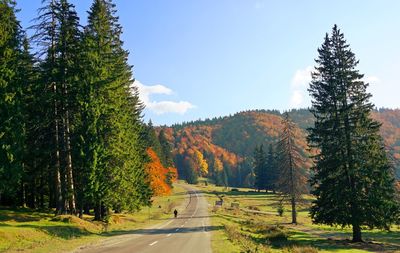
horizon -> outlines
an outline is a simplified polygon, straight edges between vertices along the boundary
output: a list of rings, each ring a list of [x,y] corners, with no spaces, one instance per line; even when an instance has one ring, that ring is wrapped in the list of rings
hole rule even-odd
[[[247,110],[276,108],[281,111],[311,106],[307,89],[318,48],[323,41],[325,33],[330,33],[332,26],[337,23],[360,63],[357,68],[365,75],[364,80],[370,83],[368,90],[373,96],[371,100],[377,107],[400,108],[396,94],[400,93],[398,82],[397,71],[400,67],[399,55],[400,33],[393,33],[400,25],[396,10],[400,9],[400,2],[394,1],[377,2],[365,0],[361,6],[354,2],[340,1],[334,4],[288,1],[276,3],[260,0],[230,2],[226,0],[220,1],[185,2],[176,0],[167,3],[155,1],[129,1],[115,0],[116,8],[123,31],[124,48],[130,52],[129,63],[134,66],[133,71],[142,101],[146,106],[144,113],[144,122],[151,120],[156,125],[168,125],[200,119],[217,117]],[[31,25],[30,21],[35,18],[37,8],[41,6],[41,0],[34,1],[17,1],[17,7],[22,9],[17,15],[25,29]],[[82,25],[86,24],[87,13],[92,1],[84,1],[70,0],[76,7]],[[327,13],[323,11],[328,7],[332,10]]]
[[[269,109],[263,109],[265,108],[257,109],[253,109],[241,110],[233,113],[222,115],[211,117],[200,118],[192,120],[173,123],[171,124],[154,124],[154,123],[151,119],[148,121],[143,123],[147,123],[151,121],[152,125],[156,127],[172,127],[175,125],[182,125],[194,123],[201,122],[208,120],[214,120],[212,119],[231,117],[235,116],[237,114],[248,112],[266,112],[268,113],[272,111],[278,111],[281,115],[286,112],[290,112],[294,110],[309,110],[310,108],[308,107],[306,108],[292,108],[287,110]],[[374,112],[379,112],[382,110],[400,111],[400,108],[378,107],[374,106],[373,111]]]

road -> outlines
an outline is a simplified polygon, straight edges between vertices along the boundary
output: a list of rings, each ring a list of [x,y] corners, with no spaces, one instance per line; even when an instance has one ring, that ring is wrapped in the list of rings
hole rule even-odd
[[[208,204],[203,194],[194,188],[189,186],[184,186],[187,190],[189,200],[185,209],[179,214],[177,218],[173,218],[155,227],[151,228],[134,230],[127,235],[121,236],[114,239],[105,241],[97,246],[81,249],[76,252],[83,253],[132,253],[136,252],[145,253],[187,253],[207,253],[211,252],[210,239],[210,232],[211,227],[209,222],[208,211]]]

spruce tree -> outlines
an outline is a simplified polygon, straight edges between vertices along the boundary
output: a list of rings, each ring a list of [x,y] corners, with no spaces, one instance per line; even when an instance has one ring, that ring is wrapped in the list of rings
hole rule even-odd
[[[74,183],[72,149],[71,139],[73,124],[72,119],[74,108],[76,111],[76,92],[79,81],[78,68],[79,64],[80,42],[79,19],[73,5],[69,4],[67,0],[52,0],[48,1],[43,1],[44,6],[38,10],[40,14],[36,21],[36,25],[32,26],[37,30],[33,38],[37,43],[41,60],[41,81],[44,85],[42,94],[37,98],[42,101],[43,110],[47,111],[51,108],[51,114],[43,115],[42,127],[48,129],[43,132],[52,133],[53,137],[48,146],[49,151],[48,153],[53,154],[47,159],[51,163],[53,179],[56,207],[57,213],[74,213],[76,209]]]
[[[122,31],[115,13],[115,5],[109,0],[95,0],[90,8],[87,26],[84,33],[84,54],[82,62],[85,67],[84,71],[83,86],[84,93],[79,100],[82,106],[81,115],[80,137],[81,141],[80,148],[85,158],[82,168],[87,179],[82,185],[86,185],[84,200],[91,203],[95,206],[95,218],[99,220],[105,218],[109,209],[126,209],[133,210],[138,209],[141,205],[150,204],[149,200],[151,192],[146,179],[146,174],[144,170],[145,156],[145,144],[140,135],[142,131],[141,112],[143,107],[139,101],[137,88],[132,86],[133,81],[131,67],[127,62],[128,52],[122,48],[123,44],[120,38]]]
[[[275,161],[276,159],[272,144],[270,144],[268,150],[268,152],[266,156],[266,189],[268,189],[274,192],[275,194],[277,184],[278,174],[279,174],[276,162]]]
[[[332,225],[351,226],[353,230],[353,242],[362,241],[361,229],[365,227],[372,228],[389,228],[398,210],[398,206],[394,200],[393,172],[388,161],[382,140],[379,134],[380,124],[371,118],[371,112],[373,105],[369,100],[372,96],[367,91],[368,84],[362,81],[363,75],[356,69],[358,61],[344,38],[343,33],[334,25],[331,35],[326,34],[324,42],[318,50],[319,55],[316,60],[316,64],[309,90],[312,100],[312,106],[311,111],[316,119],[314,126],[309,129],[308,141],[310,146],[316,148],[318,152],[314,157],[315,163],[313,176],[311,182],[313,188],[312,192],[316,197],[312,204],[311,215],[314,222]]]
[[[253,161],[253,165],[255,176],[255,187],[258,191],[263,190],[267,190],[267,167],[266,154],[264,150],[263,145],[259,145],[261,146],[256,147],[254,151]]]
[[[301,199],[301,195],[306,192],[306,178],[304,174],[304,168],[301,168],[301,160],[300,151],[295,142],[295,128],[294,124],[289,117],[289,115],[286,111],[282,120],[283,129],[277,146],[277,161],[279,165],[279,178],[277,183],[278,189],[283,195],[283,199],[288,199],[291,205],[292,219],[293,224],[297,224],[297,212],[296,208],[297,202]]]
[[[26,86],[26,82],[21,78],[24,70],[23,61],[23,44],[25,36],[15,15],[16,11],[15,6],[15,2],[10,0],[1,0],[0,3],[0,204],[5,194],[8,198],[11,203],[16,198],[17,188],[20,185],[23,173],[23,165],[25,134],[25,130],[23,104],[23,96]]]
[[[166,167],[174,167],[174,165],[172,153],[172,149],[171,145],[167,139],[166,137],[165,130],[163,129],[161,129],[158,136],[158,139],[161,146],[162,156],[164,157],[160,160],[164,161],[165,164],[162,164]]]

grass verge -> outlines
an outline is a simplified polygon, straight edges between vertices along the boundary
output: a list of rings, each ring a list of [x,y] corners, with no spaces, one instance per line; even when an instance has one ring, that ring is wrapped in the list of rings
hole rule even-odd
[[[170,196],[154,197],[152,207],[144,207],[142,210],[132,214],[125,213],[121,214],[114,214],[108,226],[102,222],[93,222],[93,216],[84,215],[83,219],[73,216],[68,215],[56,216],[52,214],[25,209],[6,209],[0,210],[0,252],[33,252],[37,253],[56,252],[68,252],[76,248],[81,245],[92,243],[110,236],[124,234],[131,230],[145,227],[165,221],[172,216],[172,210],[180,205],[185,201],[186,191],[180,184],[174,186],[173,192]]]
[[[350,252],[400,252],[400,231],[399,227],[393,227],[391,232],[376,230],[363,230],[363,237],[366,243],[350,243],[351,229],[312,224],[308,211],[310,206],[311,197],[306,195],[298,207],[298,225],[289,224],[291,220],[290,205],[283,205],[284,211],[282,216],[277,215],[280,201],[280,197],[276,194],[255,192],[251,189],[239,189],[234,191],[209,184],[207,185],[202,184],[198,186],[204,193],[211,205],[210,209],[211,225],[224,228],[212,232],[212,251],[217,253],[244,252]],[[214,203],[221,198],[225,201],[222,207],[218,208],[214,207]],[[239,208],[234,207],[239,204]]]

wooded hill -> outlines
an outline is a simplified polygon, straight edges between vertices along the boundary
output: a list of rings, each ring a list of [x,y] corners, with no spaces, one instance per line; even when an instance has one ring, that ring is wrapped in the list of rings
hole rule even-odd
[[[199,171],[201,166],[198,160],[198,153],[200,152],[208,167],[208,176],[212,177],[215,173],[217,164],[222,164],[225,175],[230,186],[251,186],[254,179],[252,168],[252,158],[255,147],[262,144],[266,147],[270,144],[276,144],[281,130],[282,114],[276,110],[250,110],[223,117],[208,119],[162,127],[168,140],[173,146],[173,155],[180,175],[184,178],[192,173],[187,170]],[[400,109],[380,109],[373,112],[372,117],[382,123],[381,134],[396,165],[396,176],[400,179]],[[307,168],[311,167],[311,161],[308,157],[308,149],[306,140],[307,128],[313,125],[314,119],[311,113],[306,109],[298,109],[289,111],[289,116],[296,124],[297,145],[301,148],[304,161],[303,166]]]

